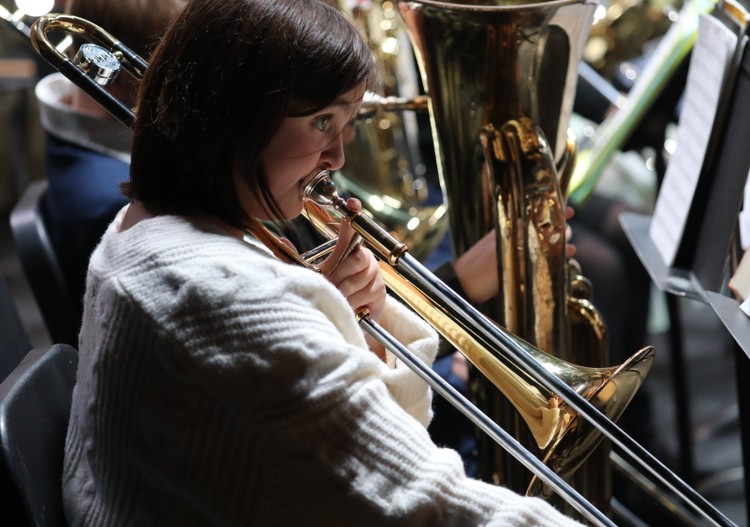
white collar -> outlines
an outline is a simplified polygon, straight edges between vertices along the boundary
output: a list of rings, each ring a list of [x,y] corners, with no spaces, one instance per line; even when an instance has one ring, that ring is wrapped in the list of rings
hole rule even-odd
[[[63,140],[81,147],[89,149],[130,164],[130,150],[131,132],[127,127],[113,119],[106,119],[77,111],[64,101],[71,96],[74,85],[60,73],[54,73],[45,77],[38,82],[35,89],[35,93],[39,103],[39,107],[42,124],[45,131]]]

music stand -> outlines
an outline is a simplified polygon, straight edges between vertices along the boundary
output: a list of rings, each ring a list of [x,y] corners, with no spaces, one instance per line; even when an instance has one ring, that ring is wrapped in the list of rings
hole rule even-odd
[[[750,53],[745,53],[748,15],[743,8],[723,1],[710,16],[726,25],[728,29],[736,34],[736,44],[728,60],[727,69],[719,87],[718,102],[697,181],[688,202],[688,206],[676,245],[666,249],[659,245],[658,227],[664,232],[675,227],[660,225],[655,229],[654,221],[664,221],[665,214],[657,219],[658,205],[653,217],[629,213],[621,215],[620,222],[637,254],[656,286],[676,305],[676,297],[683,297],[699,301],[711,307],[737,343],[735,356],[737,377],[738,403],[741,419],[749,412],[743,403],[750,394],[750,376],[750,319],[742,314],[736,301],[721,293],[727,278],[728,260],[750,165],[750,152],[744,139],[750,134],[750,121],[738,111],[750,96]],[[683,462],[692,462],[688,405],[678,403],[678,427],[681,440]],[[744,472],[750,475],[750,449],[747,434],[741,430]],[[675,374],[675,382],[684,385],[683,357],[675,357],[675,367],[681,367]],[[674,351],[682,355],[680,335],[674,335],[678,345]],[[750,494],[745,484],[746,503],[750,502]]]

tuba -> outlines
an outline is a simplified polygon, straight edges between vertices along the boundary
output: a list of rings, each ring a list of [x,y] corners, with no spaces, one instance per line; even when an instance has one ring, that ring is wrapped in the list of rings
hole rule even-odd
[[[602,367],[608,362],[606,326],[591,302],[590,286],[566,256],[565,186],[573,165],[575,146],[568,133],[568,122],[572,108],[578,67],[597,4],[587,0],[518,1],[506,0],[400,0],[399,7],[415,49],[424,86],[429,97],[429,109],[441,183],[447,199],[454,254],[462,254],[493,228],[496,233],[500,291],[496,302],[482,306],[482,310],[504,328],[547,353],[591,367]],[[543,490],[499,450],[480,440],[480,477],[517,490],[540,494]],[[518,422],[517,413],[479,374],[471,382],[474,398],[498,423]],[[607,451],[593,469],[601,474],[586,478],[597,481],[589,487],[591,494],[606,490],[598,500],[605,507],[609,497],[605,486]],[[544,455],[526,428],[517,425],[516,437],[522,444]]]

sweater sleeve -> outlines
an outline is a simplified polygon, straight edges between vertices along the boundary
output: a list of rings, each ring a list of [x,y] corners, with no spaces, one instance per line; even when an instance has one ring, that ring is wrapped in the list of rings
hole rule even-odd
[[[180,317],[175,320],[192,321],[177,332],[195,351],[202,374],[210,377],[206,401],[213,401],[237,423],[236,451],[227,457],[235,461],[224,470],[240,470],[243,478],[251,474],[255,482],[254,505],[258,525],[302,525],[307,517],[315,517],[315,525],[432,526],[571,526],[575,524],[541,500],[524,498],[503,488],[467,479],[458,453],[435,446],[423,425],[409,413],[429,405],[429,391],[402,363],[390,370],[369,351],[342,338],[350,333],[351,312],[339,295],[309,280],[292,280],[278,288],[272,300],[259,298],[260,288],[233,295],[230,306],[211,306],[223,314],[221,319]],[[398,303],[391,302],[381,322],[430,363],[435,335]],[[211,342],[224,341],[208,356],[199,340],[208,336]],[[242,452],[251,443],[259,458]],[[242,459],[255,463],[234,467]],[[226,328],[238,328],[238,334],[228,333]],[[205,290],[195,297],[207,298]],[[206,475],[184,475],[188,479]],[[212,291],[219,287],[214,279]],[[262,332],[247,330],[262,327]]]
[[[406,307],[394,299],[389,297],[381,322],[382,326],[388,331],[418,359],[425,363],[428,367],[432,366],[436,354],[438,343],[437,335],[428,324]],[[402,362],[397,359],[388,351],[387,362],[389,366],[384,371],[382,375],[383,380],[392,395],[407,412],[425,426],[429,423],[432,417],[432,392],[427,383]]]

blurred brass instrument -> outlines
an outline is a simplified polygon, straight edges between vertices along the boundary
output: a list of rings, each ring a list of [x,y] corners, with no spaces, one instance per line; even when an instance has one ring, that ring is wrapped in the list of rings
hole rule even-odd
[[[679,12],[676,19],[665,33],[652,53],[648,63],[639,76],[620,106],[614,110],[597,128],[593,136],[581,150],[570,183],[570,198],[573,203],[583,203],[593,192],[604,170],[616,152],[622,147],[645,116],[679,66],[689,53],[697,37],[698,22],[701,14],[709,12],[716,5],[716,0],[687,0]]]
[[[442,198],[429,200],[428,184],[425,177],[425,167],[420,149],[417,116],[412,112],[405,112],[393,107],[377,107],[356,122],[356,138],[345,147],[346,166],[332,175],[341,191],[359,198],[383,226],[408,245],[415,256],[423,259],[440,243],[448,227],[446,211]],[[361,2],[346,0],[327,0],[352,21],[370,45],[381,76],[383,97],[414,98],[418,93],[418,77],[410,45],[394,3],[380,0]]]
[[[640,57],[651,43],[666,33],[678,16],[678,12],[684,0],[605,0],[597,7],[592,28],[584,50],[584,59],[601,75],[607,80],[612,81],[619,66],[623,63]]]
[[[684,500],[700,514],[718,525],[733,524],[611,421],[620,414],[640,385],[653,359],[653,348],[644,348],[618,368],[587,368],[574,365],[545,353],[504,329],[474,308],[427,270],[409,253],[406,245],[395,238],[368,215],[348,209],[327,172],[322,172],[305,188],[306,216],[327,235],[333,235],[342,221],[349,222],[380,260],[388,286],[463,352],[515,405],[548,454],[564,449],[570,455],[557,457],[558,470],[571,470],[603,435],[621,448],[624,454]],[[147,64],[104,29],[77,17],[52,13],[41,17],[33,24],[31,39],[36,50],[51,64],[127,126],[133,123],[134,114],[103,87],[117,76],[119,62],[128,73],[140,79]],[[615,526],[608,518],[534,455],[524,449],[496,424],[370,319],[365,311],[356,314],[363,328],[392,352],[539,478],[594,524]],[[331,242],[311,252],[309,259],[304,258],[257,220],[253,220],[250,231],[255,238],[267,246],[283,261],[315,269],[314,261],[329,250]],[[86,53],[79,52],[72,58],[60,52],[47,36],[55,31],[84,36],[95,43]]]

